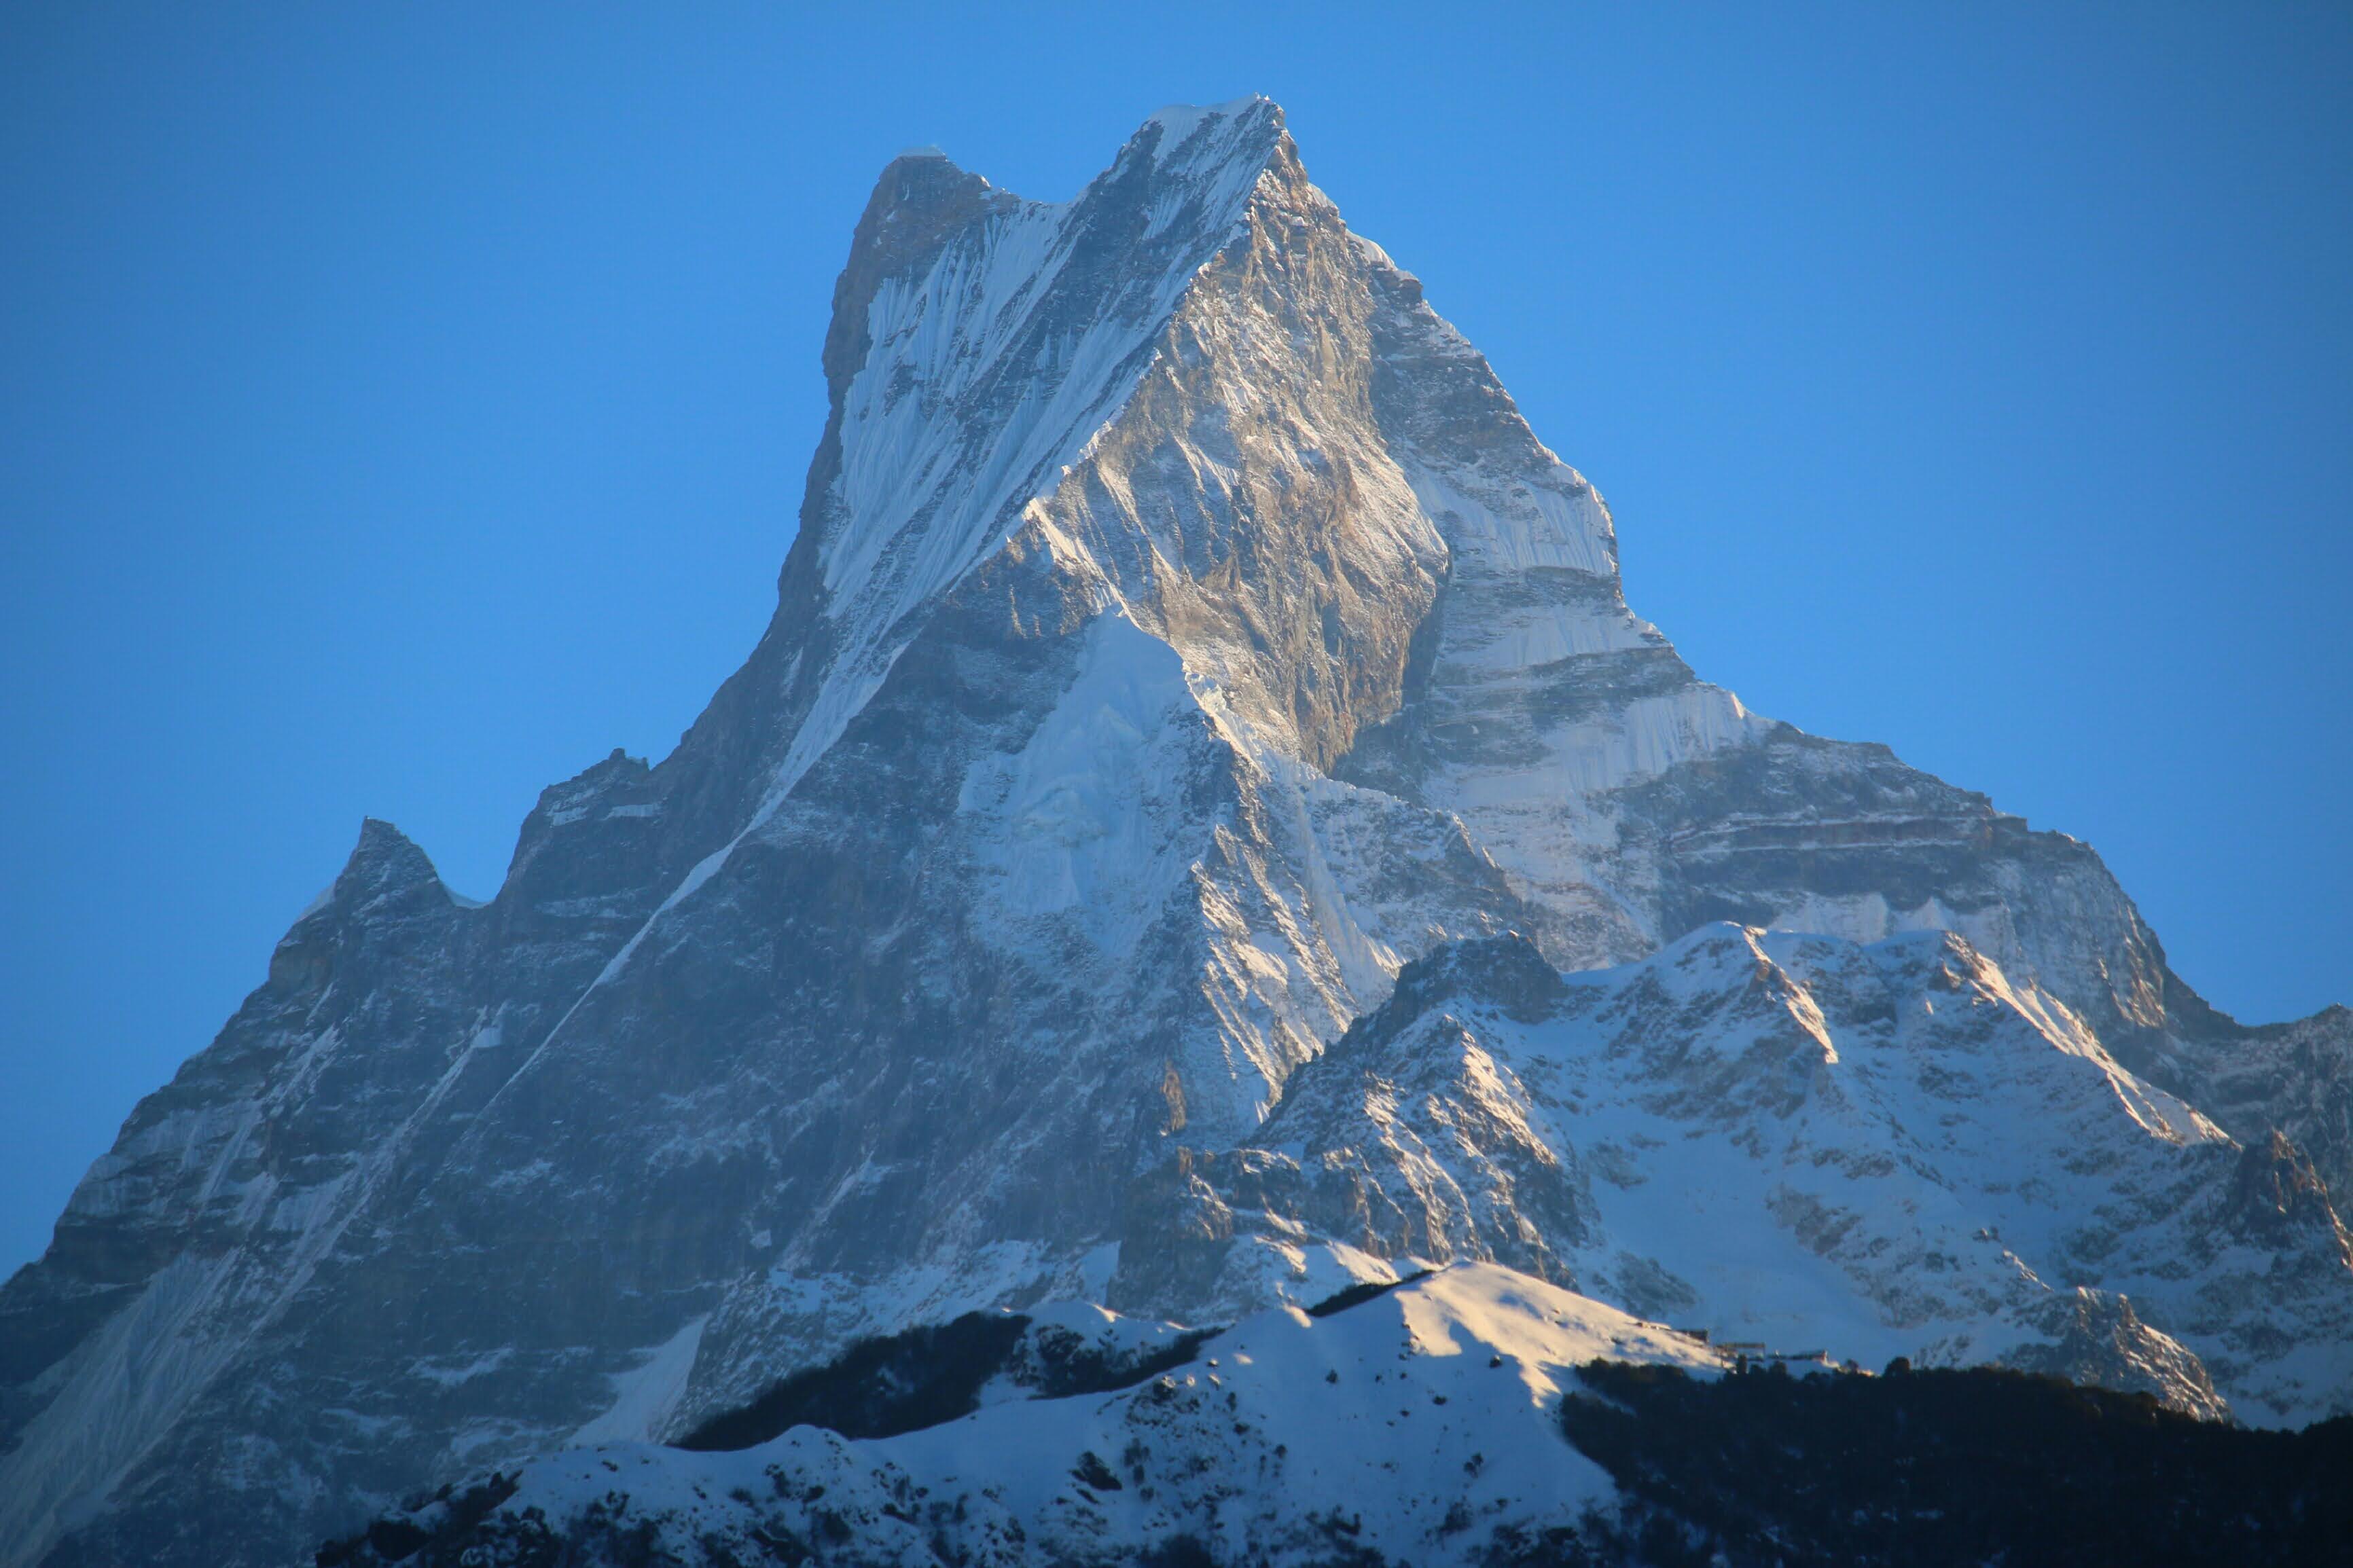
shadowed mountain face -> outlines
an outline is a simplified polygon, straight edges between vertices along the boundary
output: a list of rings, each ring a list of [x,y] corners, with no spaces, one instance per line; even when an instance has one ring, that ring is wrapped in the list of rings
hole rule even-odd
[[[1485,363],[1309,182],[1271,103],[1161,112],[1069,204],[1022,201],[934,156],[894,162],[857,226],[824,353],[831,405],[769,631],[671,755],[654,766],[617,754],[542,795],[495,900],[463,906],[396,829],[376,822],[222,1035],[138,1108],[71,1200],[49,1252],[0,1290],[0,1563],[280,1563],[407,1492],[568,1441],[680,1433],[853,1340],[980,1307],[1080,1296],[1165,1314],[1314,1300],[1408,1258],[1493,1258],[1642,1311],[1690,1307],[1948,1357],[2035,1357],[2268,1420],[2343,1407],[2347,1262],[2329,1193],[2353,1180],[2348,1015],[2247,1032],[2189,993],[2094,854],[1867,747],[1804,736],[1697,679],[1621,598],[1609,510],[1530,431]],[[1876,1184],[1865,1224],[1811,1176],[1756,1174],[1778,1198],[1718,1226],[1607,1195],[1675,1189],[1674,1163],[1562,1120],[1605,1104],[1686,1131],[1767,1173],[1800,1157]],[[1360,1024],[1347,1059],[1320,1058],[1420,959],[1458,975],[1457,942],[1520,931],[1494,1017],[1441,1039],[1437,981],[1413,1026]],[[2018,1130],[1926,1156],[1966,1094],[1940,1052],[2064,1089],[2005,1110]],[[1799,1297],[1708,1264],[1755,1231],[1811,1260]],[[1522,1047],[1555,1079],[1501,1088],[1496,1063]],[[1601,1012],[1574,973],[1622,964]],[[1908,1009],[1958,999],[1961,1022],[1915,1027]],[[1883,1047],[1902,1070],[1838,1071]]]

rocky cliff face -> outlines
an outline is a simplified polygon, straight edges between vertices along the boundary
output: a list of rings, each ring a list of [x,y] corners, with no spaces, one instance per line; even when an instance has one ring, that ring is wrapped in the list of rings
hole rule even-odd
[[[1070,204],[1024,202],[934,156],[894,162],[858,226],[824,354],[831,406],[768,633],[671,755],[654,766],[617,754],[542,796],[495,900],[461,905],[396,830],[376,823],[221,1037],[140,1108],[74,1196],[48,1253],[0,1289],[0,1563],[281,1562],[410,1490],[572,1441],[674,1433],[853,1337],[982,1305],[1106,1296],[1161,1314],[1314,1297],[1409,1257],[1495,1258],[1638,1310],[1703,1306],[1724,1320],[1963,1357],[2076,1342],[2194,1402],[2198,1356],[2244,1415],[2341,1407],[2346,1278],[2327,1187],[2347,1159],[2342,1016],[2251,1035],[2200,1005],[2092,852],[1865,747],[1803,736],[1697,679],[1620,595],[1611,517],[1592,488],[1538,443],[1484,362],[1309,182],[1271,103],[1161,113]],[[1507,993],[1477,1025],[1377,1024],[1402,966],[1499,963]],[[1634,1138],[1707,1149],[1709,1187]],[[1528,939],[1507,961],[1442,949],[1510,931]],[[1713,1230],[1683,1191],[1744,1193]],[[1633,963],[1602,986],[1559,974]],[[1596,1140],[1583,1107],[1625,1120]]]

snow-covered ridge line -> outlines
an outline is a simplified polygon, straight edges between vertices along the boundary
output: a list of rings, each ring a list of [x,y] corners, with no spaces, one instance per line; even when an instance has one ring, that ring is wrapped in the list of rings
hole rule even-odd
[[[438,1545],[498,1563],[564,1542],[593,1561],[617,1528],[681,1562],[714,1562],[820,1542],[844,1562],[929,1564],[946,1554],[990,1563],[1126,1561],[1188,1536],[1222,1562],[1308,1563],[1327,1560],[1335,1537],[1396,1563],[1472,1563],[1512,1533],[1568,1525],[1616,1498],[1607,1476],[1563,1438],[1553,1415],[1577,1366],[1606,1358],[1716,1375],[1726,1358],[1692,1339],[1506,1269],[1474,1263],[1445,1269],[1320,1319],[1291,1308],[1248,1317],[1202,1346],[1195,1362],[1113,1394],[995,1401],[965,1417],[890,1438],[855,1439],[807,1425],[742,1451],[701,1453],[624,1444],[553,1456],[526,1464],[497,1503]],[[450,1504],[429,1501],[399,1522],[421,1533],[448,1526]]]
[[[2189,1412],[2296,1426],[2353,1405],[2353,1248],[2325,1202],[2275,1208],[2275,1184],[2303,1180],[2293,1151],[2241,1145],[2193,1109],[2126,1070],[2056,1001],[2019,984],[1952,932],[1907,933],[1865,948],[1822,937],[1715,925],[1621,970],[1560,975],[1518,936],[1445,947],[1406,969],[1392,997],[1302,1074],[1257,1136],[1233,1153],[1187,1163],[1187,1225],[1232,1240],[1193,1268],[1196,1311],[1253,1297],[1319,1233],[1388,1257],[1493,1258],[1640,1310],[1714,1330],[1719,1338],[1824,1346],[1871,1365],[1902,1354],[1928,1364],[1995,1361],[2148,1391]],[[1123,1267],[1142,1273],[1162,1223],[1135,1226]]]

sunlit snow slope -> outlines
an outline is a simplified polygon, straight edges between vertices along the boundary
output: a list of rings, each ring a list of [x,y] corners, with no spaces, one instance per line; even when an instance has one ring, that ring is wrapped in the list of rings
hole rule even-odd
[[[1409,1563],[1481,1563],[1500,1540],[1567,1526],[1616,1499],[1609,1479],[1560,1436],[1553,1415],[1577,1366],[1599,1358],[1667,1365],[1714,1376],[1725,1358],[1684,1337],[1498,1267],[1465,1264],[1319,1319],[1293,1307],[1250,1316],[1207,1341],[1191,1362],[1119,1391],[1050,1399],[999,1383],[972,1415],[901,1436],[859,1440],[806,1425],[742,1452],[701,1453],[630,1444],[567,1452],[526,1466],[501,1502],[471,1528],[451,1529],[449,1502],[429,1502],[401,1520],[421,1533],[444,1532],[434,1552],[487,1563],[544,1561],[560,1550],[583,1562],[823,1560],[855,1564],[1131,1562],[1185,1539],[1219,1562],[1330,1563],[1338,1548]]]

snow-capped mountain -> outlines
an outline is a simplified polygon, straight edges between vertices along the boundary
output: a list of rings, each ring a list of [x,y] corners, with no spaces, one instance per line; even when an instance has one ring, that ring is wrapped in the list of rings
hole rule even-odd
[[[2328,1192],[2353,1180],[2353,1015],[2245,1031],[2190,993],[2094,853],[1864,746],[1808,737],[1699,679],[1621,596],[1609,511],[1532,433],[1485,363],[1308,180],[1272,103],[1159,113],[1072,202],[1022,201],[931,153],[891,163],[855,232],[823,357],[831,405],[768,632],[658,766],[617,753],[542,795],[493,901],[462,904],[396,828],[375,822],[222,1035],[138,1109],[72,1198],[48,1252],[0,1289],[0,1563],[281,1563],[412,1491],[575,1443],[674,1435],[856,1338],[979,1308],[1081,1299],[1153,1317],[1260,1312],[1428,1262],[1488,1258],[1646,1315],[1672,1309],[1845,1354],[1992,1357],[2065,1368],[2265,1421],[2346,1407],[2352,1268]]]

